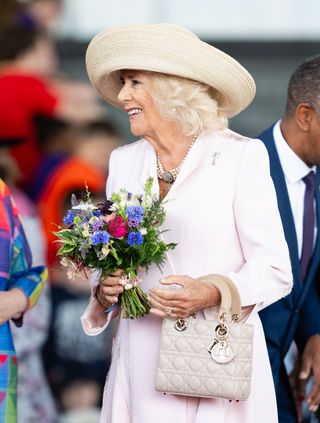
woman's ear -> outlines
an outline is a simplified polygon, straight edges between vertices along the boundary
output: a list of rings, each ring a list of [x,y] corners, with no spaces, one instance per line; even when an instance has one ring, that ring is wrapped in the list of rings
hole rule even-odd
[[[315,111],[314,108],[307,103],[300,103],[297,107],[295,111],[295,116],[296,122],[300,129],[304,132],[308,132],[310,129],[313,120],[315,115]]]

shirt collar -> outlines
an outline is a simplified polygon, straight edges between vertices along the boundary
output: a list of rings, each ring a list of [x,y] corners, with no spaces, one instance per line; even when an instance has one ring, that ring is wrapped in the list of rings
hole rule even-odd
[[[290,183],[296,183],[307,175],[311,170],[316,172],[316,166],[308,167],[300,157],[293,151],[284,138],[281,131],[280,125],[281,121],[278,121],[275,125],[273,129],[273,134],[277,151],[279,156],[280,162],[284,173],[286,177]]]

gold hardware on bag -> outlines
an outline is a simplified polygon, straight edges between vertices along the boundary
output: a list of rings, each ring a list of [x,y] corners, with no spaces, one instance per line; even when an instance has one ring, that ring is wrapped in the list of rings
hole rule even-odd
[[[178,331],[180,332],[186,330],[188,326],[188,325],[186,321],[182,319],[178,319],[175,323],[174,328]]]
[[[239,320],[239,315],[237,314],[233,314],[232,317],[232,322],[237,323]]]

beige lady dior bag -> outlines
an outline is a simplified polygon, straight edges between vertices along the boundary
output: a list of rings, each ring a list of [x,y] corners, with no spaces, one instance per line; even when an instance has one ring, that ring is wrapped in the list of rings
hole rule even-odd
[[[219,275],[209,275],[199,278],[203,282],[213,284],[221,293],[221,304],[217,320],[210,320],[191,318],[175,320],[170,318],[164,319],[162,327],[155,383],[156,390],[165,393],[210,398],[214,397],[232,400],[246,400],[250,393],[252,362],[253,325],[239,321],[241,305],[238,290],[231,280]]]

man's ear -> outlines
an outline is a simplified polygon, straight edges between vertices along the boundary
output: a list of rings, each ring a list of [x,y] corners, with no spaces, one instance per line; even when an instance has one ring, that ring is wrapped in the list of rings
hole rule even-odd
[[[314,108],[307,103],[300,103],[296,108],[295,112],[295,116],[296,122],[300,129],[304,132],[308,132],[311,126],[313,118],[314,118],[315,112]]]

